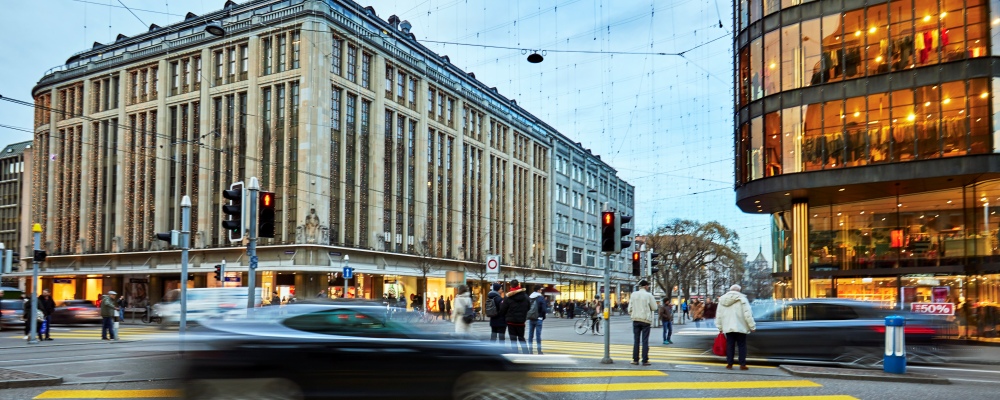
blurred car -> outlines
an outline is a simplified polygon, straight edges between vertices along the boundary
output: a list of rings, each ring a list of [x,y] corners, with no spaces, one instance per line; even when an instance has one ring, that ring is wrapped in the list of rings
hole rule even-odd
[[[882,362],[885,340],[885,317],[889,315],[900,315],[906,317],[905,338],[908,360],[919,362],[940,362],[941,348],[935,337],[938,333],[938,321],[923,315],[885,308],[881,304],[843,299],[810,298],[786,301],[755,301],[752,306],[757,329],[747,337],[748,356],[782,360],[799,360],[833,362],[862,366],[868,366]],[[701,331],[713,338],[719,332],[713,328]]]
[[[101,323],[100,310],[91,300],[67,300],[58,304],[51,316],[50,323],[54,325],[59,324],[74,324],[97,323]]]
[[[23,300],[17,299],[7,299],[3,300],[0,300],[0,324],[7,326],[19,326],[25,324],[22,319],[23,311]]]
[[[232,398],[300,399],[311,398],[424,398],[429,399],[536,398],[527,385],[525,371],[546,356],[504,354],[504,347],[477,340],[468,340],[443,334],[423,331],[385,318],[385,307],[377,303],[346,300],[296,304],[255,309],[252,317],[241,319],[207,319],[185,336],[184,346],[191,350],[187,355],[184,395],[193,399]]]

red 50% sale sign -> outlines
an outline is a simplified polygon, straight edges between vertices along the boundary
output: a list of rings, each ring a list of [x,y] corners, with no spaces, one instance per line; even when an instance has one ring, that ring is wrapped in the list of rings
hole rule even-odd
[[[955,303],[911,303],[911,309],[912,313],[938,315],[954,315],[955,309]]]

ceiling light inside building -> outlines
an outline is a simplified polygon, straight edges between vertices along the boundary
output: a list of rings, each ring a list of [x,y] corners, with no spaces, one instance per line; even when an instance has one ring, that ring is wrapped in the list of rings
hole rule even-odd
[[[907,120],[910,121],[914,121],[915,119],[915,114],[910,114],[907,116]]]

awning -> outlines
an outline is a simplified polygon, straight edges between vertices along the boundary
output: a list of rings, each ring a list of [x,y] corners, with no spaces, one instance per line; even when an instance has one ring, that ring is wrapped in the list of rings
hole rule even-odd
[[[549,286],[542,288],[542,293],[545,294],[559,295],[561,292],[555,288],[550,286]]]

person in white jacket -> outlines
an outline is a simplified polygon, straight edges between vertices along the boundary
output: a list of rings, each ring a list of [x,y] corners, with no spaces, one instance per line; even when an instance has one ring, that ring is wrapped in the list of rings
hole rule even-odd
[[[471,309],[473,307],[468,286],[462,284],[458,289],[458,294],[455,298],[451,318],[455,325],[455,333],[467,334],[470,332],[471,322],[466,322],[462,319],[467,309]]]
[[[727,340],[727,369],[733,369],[734,355],[737,345],[739,350],[739,355],[738,359],[741,370],[747,370],[746,361],[746,340],[748,334],[755,331],[756,327],[749,301],[746,296],[741,293],[741,286],[733,284],[729,292],[720,297],[718,305],[715,323],[720,332],[725,333]]]
[[[633,325],[633,357],[632,365],[638,365],[640,362],[640,344],[642,348],[641,361],[643,366],[649,366],[649,345],[648,340],[651,326],[657,307],[655,299],[648,291],[649,283],[645,280],[641,280],[638,285],[639,289],[631,294],[628,309]]]

